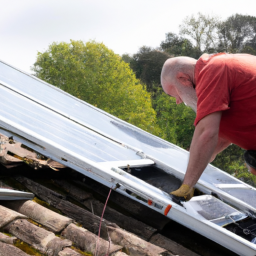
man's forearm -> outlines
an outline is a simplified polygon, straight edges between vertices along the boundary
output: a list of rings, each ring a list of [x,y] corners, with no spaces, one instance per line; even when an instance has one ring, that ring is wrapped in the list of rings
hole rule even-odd
[[[207,165],[210,161],[218,142],[218,138],[219,124],[221,117],[221,112],[216,112],[202,119],[196,127],[192,141],[190,149],[190,154],[189,161],[183,184],[186,184],[192,187],[196,184]]]
[[[187,169],[183,183],[188,185],[192,187],[196,184],[207,165],[209,163],[215,148],[217,144],[218,138],[218,136],[211,138],[207,137],[207,135],[202,134],[193,138],[192,144],[190,150],[190,154],[189,161]]]

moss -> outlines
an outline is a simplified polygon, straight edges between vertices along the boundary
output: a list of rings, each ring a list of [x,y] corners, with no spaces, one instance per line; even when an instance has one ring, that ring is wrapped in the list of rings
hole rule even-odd
[[[13,237],[13,235],[9,233],[5,233],[3,232],[4,235],[11,237]]]
[[[17,240],[14,244],[16,247],[20,249],[26,253],[30,255],[39,256],[44,256],[45,254],[40,253],[40,252],[32,247],[28,244],[20,240]]]
[[[42,226],[38,223],[30,219],[28,219],[29,222],[36,226],[40,227]]]

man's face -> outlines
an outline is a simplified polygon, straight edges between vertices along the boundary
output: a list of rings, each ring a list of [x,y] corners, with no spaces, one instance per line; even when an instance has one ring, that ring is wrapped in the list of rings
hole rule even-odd
[[[176,104],[181,104],[183,101],[180,95],[179,94],[178,90],[173,86],[169,85],[171,86],[167,86],[167,88],[165,90],[166,93],[170,96],[175,98],[176,100]]]
[[[179,104],[183,102],[186,105],[190,107],[196,112],[197,108],[197,98],[195,89],[192,87],[181,85],[180,84],[179,89],[175,86],[170,83],[167,83],[165,80],[162,84],[165,92],[166,93],[172,97],[174,97],[176,100],[176,104]]]

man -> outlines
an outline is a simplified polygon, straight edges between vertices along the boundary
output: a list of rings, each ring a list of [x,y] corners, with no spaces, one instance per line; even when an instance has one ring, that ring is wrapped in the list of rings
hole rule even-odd
[[[217,154],[233,143],[247,150],[245,157],[246,162],[251,166],[255,167],[256,151],[256,56],[245,54],[232,54],[220,53],[211,55],[205,54],[200,57],[199,60],[187,57],[179,57],[168,59],[165,63],[162,70],[161,79],[163,90],[169,95],[176,98],[176,104],[184,103],[192,108],[197,113],[196,118],[194,123],[195,129],[191,144],[189,161],[182,186],[178,190],[171,192],[172,195],[188,200],[193,196],[193,187],[197,182],[209,162],[213,161]],[[252,167],[251,172],[256,176],[256,171]]]

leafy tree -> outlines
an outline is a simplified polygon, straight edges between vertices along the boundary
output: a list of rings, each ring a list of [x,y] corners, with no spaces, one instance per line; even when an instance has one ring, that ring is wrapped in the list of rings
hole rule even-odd
[[[67,92],[116,116],[135,125],[140,127],[145,130],[157,134],[158,130],[155,124],[156,114],[152,106],[150,95],[143,87],[136,78],[134,74],[127,64],[116,54],[101,43],[97,43],[93,41],[85,43],[81,41],[74,41],[72,39],[70,43],[54,43],[49,46],[48,50],[42,53],[38,53],[36,61],[32,69],[37,77],[62,89]]]
[[[162,138],[171,142],[185,149],[189,149],[193,134],[194,130],[193,122],[195,118],[195,114],[192,109],[189,108],[182,104],[177,105],[174,98],[169,96],[163,92],[157,94],[157,97],[154,101],[154,106],[157,113],[157,122],[162,131]]]
[[[218,40],[218,36],[217,31],[219,22],[219,18],[214,16],[204,15],[203,14],[199,12],[197,16],[191,15],[193,16],[188,16],[184,19],[183,24],[180,25],[180,34],[183,36],[188,36],[194,40],[196,49],[197,49],[199,53],[204,51],[210,53],[210,52],[214,52],[217,46]]]
[[[164,51],[170,55],[174,57],[179,56],[188,56],[192,57],[197,58],[201,55],[201,51],[200,53],[192,44],[191,41],[185,38],[179,36],[173,33],[170,32],[166,34],[166,36],[165,41],[162,41],[160,45],[160,48]]]
[[[230,146],[219,154],[218,154],[216,158],[213,162],[213,165],[222,169],[226,171],[231,174],[233,174],[237,172],[239,170],[240,172],[246,170],[244,169],[245,167],[243,157],[244,150],[237,146],[233,144]]]
[[[133,58],[128,54],[126,53],[121,56],[123,61],[129,64],[130,64],[130,63],[132,60]]]
[[[146,84],[146,87],[149,92],[155,94],[156,91],[158,87],[161,87],[160,80],[161,71],[164,63],[171,56],[166,53],[149,47],[144,46],[139,49],[138,53],[134,54],[130,63],[130,66],[135,73],[137,78],[143,83]]]
[[[219,39],[220,41],[219,46],[219,50],[234,53],[246,52],[247,53],[256,54],[256,17],[251,16],[247,15],[243,15],[235,14],[230,17],[225,21],[219,24]]]

